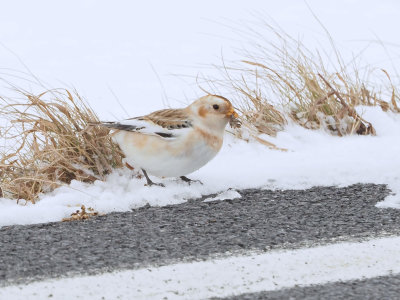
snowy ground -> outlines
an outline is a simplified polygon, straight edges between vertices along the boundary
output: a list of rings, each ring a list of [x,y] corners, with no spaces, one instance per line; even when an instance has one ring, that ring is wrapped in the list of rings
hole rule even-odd
[[[3,199],[0,203],[0,225],[23,224],[58,221],[72,213],[82,205],[93,208],[101,213],[107,213],[113,211],[125,211],[148,204],[158,206],[180,203],[188,199],[200,197],[204,195],[223,192],[231,188],[236,189],[252,188],[287,189],[302,189],[318,185],[337,185],[342,186],[358,183],[386,183],[397,195],[390,196],[380,205],[387,206],[400,207],[400,161],[397,156],[400,151],[400,115],[383,113],[379,108],[359,108],[364,111],[364,116],[375,125],[377,132],[375,137],[367,136],[333,137],[321,131],[310,131],[297,126],[289,126],[286,131],[279,133],[277,137],[268,139],[280,147],[287,148],[287,152],[271,150],[258,143],[249,143],[226,136],[224,147],[215,159],[198,171],[192,174],[191,178],[201,180],[205,185],[197,183],[189,185],[177,179],[153,179],[164,182],[167,188],[144,186],[145,180],[132,178],[129,170],[114,173],[109,176],[106,182],[99,181],[92,185],[74,181],[70,186],[61,187],[51,194],[46,195],[36,204],[16,205],[15,201]],[[221,199],[228,197],[234,198],[238,194],[232,193],[227,195],[223,193]]]
[[[140,115],[166,106],[179,107],[201,95],[193,78],[169,76],[168,74],[183,74],[195,76],[200,72],[213,73],[208,67],[211,63],[219,63],[221,51],[226,59],[234,59],[233,48],[245,44],[245,39],[235,34],[226,24],[252,19],[252,13],[266,13],[288,32],[303,39],[310,48],[327,44],[326,34],[313,18],[305,3],[300,1],[251,1],[192,2],[168,1],[151,1],[139,6],[127,1],[110,2],[102,1],[71,1],[62,3],[50,1],[8,3],[0,12],[0,75],[25,88],[36,88],[29,83],[12,76],[26,70],[20,60],[36,75],[52,86],[73,85],[84,95],[101,117],[107,120],[126,118],[126,114],[115,99],[114,93],[130,116]],[[165,179],[166,188],[143,186],[144,180],[132,179],[128,171],[114,172],[106,181],[88,185],[76,182],[45,196],[34,206],[0,198],[0,225],[36,223],[61,220],[83,204],[102,213],[127,210],[145,205],[167,205],[214,193],[223,193],[230,188],[237,189],[258,187],[265,188],[305,188],[315,185],[347,185],[355,183],[386,183],[397,195],[389,196],[381,206],[400,207],[400,162],[398,155],[400,148],[400,115],[382,112],[377,108],[360,108],[365,118],[373,124],[377,131],[377,137],[356,136],[340,138],[330,136],[323,132],[306,130],[291,124],[275,138],[267,138],[279,147],[288,148],[288,152],[269,150],[263,145],[235,140],[228,135],[221,153],[205,167],[192,174],[192,178],[201,180],[205,185],[188,185],[174,179]],[[375,66],[391,71],[398,62],[396,51],[400,44],[400,36],[394,33],[400,24],[400,3],[391,1],[344,1],[326,2],[308,1],[309,5],[328,29],[347,58],[364,51],[364,59]],[[380,45],[380,40],[385,41],[386,49]],[[232,191],[230,197],[236,197]]]

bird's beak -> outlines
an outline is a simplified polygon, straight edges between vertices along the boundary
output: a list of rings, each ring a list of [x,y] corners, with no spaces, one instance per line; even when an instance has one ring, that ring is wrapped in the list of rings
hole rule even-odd
[[[234,116],[232,117],[237,118],[239,117],[237,113],[236,112],[233,107],[227,112],[226,116],[229,117]]]

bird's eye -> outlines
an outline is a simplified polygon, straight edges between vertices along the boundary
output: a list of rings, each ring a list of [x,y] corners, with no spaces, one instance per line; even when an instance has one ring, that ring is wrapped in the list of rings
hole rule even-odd
[[[216,111],[217,110],[219,109],[219,105],[215,104],[214,103],[213,107]]]

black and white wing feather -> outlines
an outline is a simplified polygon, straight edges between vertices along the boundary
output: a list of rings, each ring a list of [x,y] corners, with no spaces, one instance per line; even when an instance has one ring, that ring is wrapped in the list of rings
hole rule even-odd
[[[147,135],[159,136],[163,138],[175,138],[185,134],[190,127],[192,127],[192,123],[189,118],[185,110],[181,109],[165,109],[163,110],[157,111],[145,116],[133,118],[117,122],[101,122],[96,124],[112,129],[126,131],[136,132]]]

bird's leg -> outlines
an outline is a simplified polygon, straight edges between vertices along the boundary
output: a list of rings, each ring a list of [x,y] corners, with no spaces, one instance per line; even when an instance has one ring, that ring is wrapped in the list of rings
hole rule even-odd
[[[151,180],[147,174],[147,172],[143,169],[141,169],[147,181],[147,182],[146,186],[150,186],[154,185],[158,186],[165,187],[165,185],[161,183],[155,183]]]
[[[181,179],[185,182],[189,183],[189,185],[194,182],[197,182],[203,185],[203,183],[199,180],[193,180],[185,176],[180,176]]]

